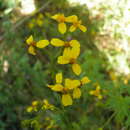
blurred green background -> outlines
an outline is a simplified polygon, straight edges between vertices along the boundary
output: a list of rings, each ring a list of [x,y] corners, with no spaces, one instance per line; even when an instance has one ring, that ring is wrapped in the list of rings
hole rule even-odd
[[[27,51],[26,40],[28,36],[32,34],[36,40],[46,38],[50,40],[55,37],[60,38],[65,38],[57,31],[57,24],[50,17],[57,13],[63,13],[67,16],[75,14],[81,19],[83,20],[83,24],[87,27],[87,32],[81,34],[81,32],[77,31],[72,34],[68,34],[67,38],[74,38],[80,41],[81,45],[81,53],[79,61],[82,67],[83,71],[81,76],[86,75],[90,78],[91,82],[82,89],[83,93],[81,98],[75,102],[73,106],[66,108],[63,114],[57,113],[56,114],[50,113],[57,126],[56,128],[48,128],[45,124],[44,130],[50,129],[55,130],[130,130],[130,81],[129,83],[130,75],[130,47],[129,43],[130,35],[130,2],[127,0],[109,0],[111,1],[103,0],[98,1],[96,0],[88,0],[87,2],[82,0],[77,3],[76,0],[8,0],[0,0],[0,130],[32,130],[32,127],[27,128],[21,122],[38,115],[31,115],[26,112],[26,107],[34,100],[41,100],[45,98],[49,99],[54,104],[58,107],[61,107],[58,95],[49,90],[46,85],[52,82],[56,73],[62,71],[66,77],[67,76],[72,75],[71,71],[66,73],[66,68],[59,66],[56,62],[57,56],[59,55],[58,48],[48,47],[43,51],[39,51],[37,56],[29,55]],[[89,94],[90,90],[95,90],[95,83],[100,85],[103,98],[102,101],[95,96]],[[43,17],[39,22],[39,15],[42,13]],[[42,122],[43,125],[46,122]],[[33,129],[38,129],[37,127]]]

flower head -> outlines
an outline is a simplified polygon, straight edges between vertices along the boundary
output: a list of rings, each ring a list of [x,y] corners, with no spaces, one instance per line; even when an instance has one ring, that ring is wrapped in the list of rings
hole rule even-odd
[[[29,37],[26,41],[27,45],[28,43],[29,49],[28,47],[28,52],[33,55],[36,55],[36,50],[35,52],[36,47],[39,48],[46,48],[44,47],[48,46],[49,42],[48,40],[41,40],[37,42],[36,43],[33,39],[33,36],[32,35],[30,36]]]
[[[51,41],[51,44],[54,46],[59,47],[63,46],[67,48],[68,47],[80,47],[80,43],[76,40],[64,41],[57,38],[53,38]]]
[[[54,105],[53,105],[48,102],[49,101],[45,99],[44,98],[43,103],[42,109],[47,109],[50,110],[48,109],[53,110],[55,109]]]
[[[102,96],[100,91],[100,87],[101,86],[97,85],[96,90],[92,90],[91,89],[90,94],[95,96],[99,98],[97,99],[102,99]]]
[[[77,59],[80,53],[80,48],[78,47],[74,47],[76,48],[65,48],[63,54],[63,55],[58,57],[58,63],[61,64],[72,64],[72,69],[75,74],[78,75],[80,74],[82,70],[81,69],[80,65],[78,64],[77,63]]]
[[[66,16],[65,18],[64,14],[54,14],[56,15],[52,16],[52,19],[56,20],[59,24],[58,25],[58,29],[60,33],[64,34],[66,32],[67,28],[65,23],[66,21]]]
[[[73,104],[73,102],[72,98],[71,93],[73,89],[78,87],[80,85],[80,81],[78,80],[77,80],[66,78],[65,81],[64,85],[60,84],[62,83],[62,73],[58,73],[57,75],[56,73],[56,84],[54,85],[48,85],[49,88],[51,88],[51,90],[62,93],[62,100],[61,98],[62,103],[64,106],[68,106]]]
[[[27,107],[26,111],[27,109],[27,112],[37,111],[37,107],[39,104],[39,102],[37,101],[33,101],[31,105],[32,106]]]
[[[79,18],[75,15],[71,15],[73,16],[68,16],[66,19],[67,22],[73,23],[74,24],[70,27],[69,31],[70,29],[70,32],[74,32],[78,27],[81,31],[86,32],[87,29],[86,28],[83,24],[82,26],[82,21],[77,19]]]

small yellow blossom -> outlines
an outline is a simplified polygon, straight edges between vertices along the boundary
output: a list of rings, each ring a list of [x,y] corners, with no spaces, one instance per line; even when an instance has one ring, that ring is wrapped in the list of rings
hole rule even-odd
[[[89,78],[86,76],[81,79],[81,83],[82,85],[86,84],[90,82]]]
[[[83,24],[82,26],[82,21],[77,19],[79,18],[75,15],[71,15],[73,16],[68,16],[66,19],[67,22],[73,23],[73,25],[71,25],[70,29],[69,27],[70,32],[74,32],[78,27],[81,31],[86,32],[87,29],[86,28]]]
[[[36,22],[39,27],[41,27],[43,24],[43,16],[44,18],[43,14],[40,13],[36,19]]]
[[[80,43],[76,40],[64,41],[57,38],[53,38],[50,43],[54,46],[59,47],[63,46],[66,47],[80,47]]]
[[[74,48],[70,49],[72,48],[65,48],[63,54],[63,56],[59,56],[58,59],[58,64],[72,64],[72,68],[73,72],[77,75],[80,75],[81,71],[82,71],[80,65],[76,63],[78,62],[76,61],[80,53],[80,48],[76,48],[78,47]]]
[[[85,77],[83,77],[80,81],[80,85],[76,85],[78,86],[74,88],[73,94],[73,98],[76,99],[80,98],[81,96],[81,92],[80,87],[90,82],[90,81],[86,75]]]
[[[30,36],[29,37],[26,41],[27,45],[28,43],[29,49],[28,47],[28,52],[33,55],[37,55],[36,54],[35,48],[37,47],[38,48],[44,48],[49,45],[49,41],[47,40],[41,40],[37,42],[36,43],[33,39],[33,36],[32,35]]]
[[[37,107],[39,103],[38,101],[33,101],[31,106],[27,107],[26,111],[27,109],[27,112],[37,111]]]
[[[56,84],[54,85],[48,85],[49,88],[52,88],[50,89],[57,92],[61,92],[62,94],[62,100],[61,98],[62,103],[64,106],[68,106],[73,104],[73,102],[71,94],[71,90],[75,89],[76,88],[80,85],[80,81],[79,80],[69,79],[70,78],[65,79],[65,83],[64,86],[60,83],[62,83],[62,75],[63,74],[60,73],[56,74]]]
[[[35,23],[35,19],[32,19],[28,24],[28,28],[32,29],[33,27],[34,29]]]
[[[64,34],[66,32],[67,28],[65,23],[66,21],[66,16],[65,18],[64,14],[57,14],[53,16],[52,15],[52,19],[56,20],[59,24],[58,25],[58,29],[60,33]]]
[[[43,101],[43,105],[42,110],[44,108],[45,109],[49,109],[47,110],[51,109],[49,110],[54,110],[55,106],[54,108],[54,105],[51,104],[47,101],[49,100],[44,99]]]
[[[99,98],[97,99],[102,99],[102,96],[100,91],[100,87],[101,86],[97,85],[96,90],[92,90],[91,89],[90,94],[95,96]]]

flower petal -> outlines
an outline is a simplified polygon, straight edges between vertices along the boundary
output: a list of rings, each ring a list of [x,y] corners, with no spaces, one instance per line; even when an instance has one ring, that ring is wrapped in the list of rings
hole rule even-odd
[[[58,64],[68,64],[69,62],[69,60],[63,56],[59,56],[58,59]]]
[[[72,23],[73,22],[77,22],[78,18],[76,15],[74,15],[66,17],[66,22],[68,22]]]
[[[73,94],[73,98],[77,99],[81,97],[81,90],[79,88],[75,88],[77,89],[74,89]]]
[[[83,25],[79,25],[80,30],[84,32],[88,31],[87,30],[87,28]]]
[[[43,48],[49,45],[49,41],[47,40],[41,40],[36,43],[36,47],[41,48]]]
[[[55,20],[57,20],[59,16],[59,14],[56,14],[51,17],[51,18]]]
[[[64,46],[64,41],[61,40],[56,38],[53,38],[51,41],[51,43],[52,45],[57,47]]]
[[[59,23],[58,28],[59,32],[63,34],[66,32],[67,28],[65,23]]]
[[[69,30],[70,32],[74,32],[76,29],[77,28],[73,25],[71,26],[70,26]]]
[[[71,58],[76,59],[77,59],[78,55],[79,57],[80,52],[80,48],[78,47],[73,47],[71,50],[71,55],[70,53]]]
[[[76,40],[71,40],[70,42],[70,46],[73,47],[80,47],[80,43]]]
[[[35,48],[33,46],[29,46],[28,51],[30,54],[35,55],[36,55]]]
[[[72,105],[73,102],[71,96],[68,94],[63,94],[62,97],[62,103],[65,107],[66,106]]]
[[[58,84],[54,85],[51,89],[54,91],[61,92],[63,90],[63,86],[61,84]]]
[[[73,71],[76,75],[80,75],[81,71],[82,71],[80,65],[78,64],[72,64],[72,69]]]
[[[89,83],[90,81],[87,76],[86,76],[82,78],[81,81],[82,85]]]
[[[33,41],[33,36],[32,35],[30,36],[29,37],[26,41],[26,42],[29,46]]]
[[[56,73],[56,82],[57,84],[61,84],[62,82],[62,73],[58,73],[57,75]]]

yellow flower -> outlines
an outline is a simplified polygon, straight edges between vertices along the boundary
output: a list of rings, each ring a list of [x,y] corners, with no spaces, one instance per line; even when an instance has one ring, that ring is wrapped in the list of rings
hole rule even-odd
[[[90,82],[90,81],[86,75],[85,77],[83,77],[80,81],[80,85],[78,85],[78,86],[74,88],[73,94],[73,98],[76,99],[80,98],[81,96],[81,92],[80,88],[81,86],[86,84]]]
[[[80,52],[80,48],[78,47],[79,48],[76,47],[74,48],[70,49],[72,48],[65,48],[63,54],[63,56],[59,56],[58,59],[58,63],[61,64],[72,64],[72,69],[75,74],[78,75],[80,74],[82,70],[81,69],[80,65],[76,63],[78,62],[76,62],[78,55],[79,57]]]
[[[86,84],[90,82],[89,78],[86,76],[81,79],[81,83],[82,85]]]
[[[37,111],[37,107],[39,103],[38,101],[33,101],[31,106],[27,107],[26,111],[27,109],[27,112]]]
[[[35,19],[32,19],[28,24],[28,28],[32,29],[33,27],[34,29],[35,23]]]
[[[51,43],[53,46],[60,47],[62,46],[67,47],[80,47],[80,43],[76,40],[66,41],[61,40],[57,38],[53,38],[51,41]]]
[[[54,105],[51,104],[47,101],[49,100],[44,99],[43,102],[44,103],[42,109],[44,108],[45,109],[55,110],[53,109],[55,108]]]
[[[66,19],[67,22],[73,23],[73,25],[69,28],[70,32],[74,32],[78,27],[81,31],[86,32],[87,28],[83,25],[82,26],[82,21],[77,19],[79,18],[75,15],[71,15],[73,16],[68,16]]]
[[[92,90],[91,89],[90,94],[95,96],[99,98],[100,99],[102,99],[102,96],[100,92],[100,87],[101,86],[97,85],[96,90]]]
[[[28,52],[33,55],[37,55],[36,54],[35,48],[37,47],[38,48],[46,48],[44,47],[48,46],[49,42],[48,40],[41,40],[37,42],[36,43],[33,39],[33,36],[31,35],[26,41],[27,45],[28,43],[29,49],[28,47]]]
[[[37,18],[36,21],[37,24],[40,28],[43,24],[43,16],[44,18],[43,14],[40,13]]]
[[[58,25],[58,29],[60,33],[64,34],[66,32],[67,28],[65,23],[66,21],[66,16],[65,18],[64,14],[57,14],[53,16],[52,15],[52,19],[56,20],[59,24]]]
[[[62,94],[62,100],[61,98],[62,103],[64,106],[68,106],[73,104],[73,99],[72,101],[71,92],[70,94],[71,90],[72,90],[76,88],[80,85],[80,81],[67,78],[66,80],[65,78],[65,82],[64,86],[60,83],[62,83],[62,75],[63,74],[59,73],[57,74],[56,75],[56,84],[54,85],[48,85],[49,88],[52,88],[50,89],[57,92],[61,92]]]

